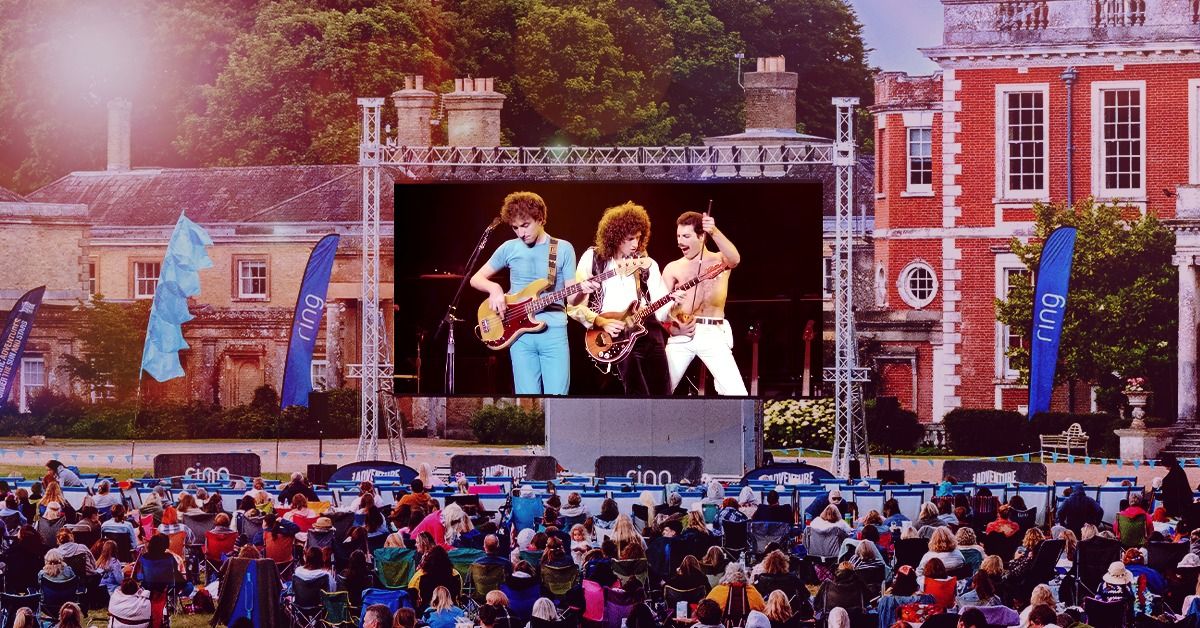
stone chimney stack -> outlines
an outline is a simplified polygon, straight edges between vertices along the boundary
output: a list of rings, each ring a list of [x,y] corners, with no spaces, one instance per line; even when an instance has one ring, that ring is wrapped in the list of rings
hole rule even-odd
[[[454,146],[495,147],[500,145],[500,113],[506,96],[494,91],[494,78],[460,78],[455,80],[454,92],[441,96],[448,118],[448,144]]]
[[[405,77],[404,88],[395,92],[391,95],[397,111],[397,129],[396,142],[402,146],[426,147],[432,145],[430,122],[434,111],[435,93],[424,88],[422,75],[411,75]]]
[[[131,169],[130,145],[132,104],[129,100],[119,98],[108,101],[107,158],[107,171],[127,171]]]
[[[744,74],[743,79],[745,94],[746,130],[780,130],[795,131],[797,111],[796,96],[798,85],[798,73],[785,71],[785,60],[783,56],[761,57],[757,59],[757,71]]]

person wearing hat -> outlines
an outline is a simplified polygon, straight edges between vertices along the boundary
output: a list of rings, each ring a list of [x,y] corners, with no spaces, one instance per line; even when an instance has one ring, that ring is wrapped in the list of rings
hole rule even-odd
[[[1096,591],[1096,597],[1103,601],[1125,601],[1127,609],[1132,609],[1135,596],[1134,577],[1122,561],[1114,561],[1109,566],[1107,572],[1103,575],[1102,580]]]
[[[852,514],[855,509],[852,503],[844,501],[840,489],[835,486],[830,488],[826,496],[816,498],[804,511],[806,520],[811,520],[817,518],[825,509],[829,505],[833,505],[838,508],[840,515]]]

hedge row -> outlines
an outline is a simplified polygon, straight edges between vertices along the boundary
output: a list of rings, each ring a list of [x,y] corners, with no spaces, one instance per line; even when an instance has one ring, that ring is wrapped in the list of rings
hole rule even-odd
[[[1114,430],[1128,428],[1129,420],[1105,413],[1039,413],[1029,420],[1023,415],[1014,411],[958,409],[951,412],[944,418],[949,448],[954,454],[990,456],[1036,451],[1040,449],[1040,434],[1060,434],[1073,423],[1078,423],[1089,437],[1088,454],[1107,457],[1119,455],[1119,439]],[[1152,427],[1170,424],[1170,420],[1147,417],[1146,423]]]
[[[294,406],[280,412],[278,394],[268,385],[256,390],[252,403],[225,409],[201,402],[143,401],[139,409],[135,402],[108,402],[93,404],[80,399],[44,391],[31,401],[28,413],[18,413],[12,404],[0,408],[0,436],[23,437],[38,434],[56,438],[134,439],[297,438],[313,438],[319,433],[315,419],[310,419],[307,408]],[[330,391],[330,418],[319,426],[326,438],[350,438],[359,436],[359,396],[356,390],[339,389]]]
[[[545,441],[545,416],[542,410],[526,410],[518,406],[506,403],[484,404],[471,415],[469,422],[478,442],[485,444],[527,444],[542,445]]]

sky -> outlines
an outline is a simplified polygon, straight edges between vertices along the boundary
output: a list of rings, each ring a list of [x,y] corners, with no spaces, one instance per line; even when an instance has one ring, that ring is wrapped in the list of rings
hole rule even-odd
[[[884,71],[903,71],[913,74],[929,74],[937,70],[937,66],[925,57],[917,48],[935,46],[941,43],[942,33],[942,6],[940,0],[846,0],[855,10],[863,26],[866,45],[874,50],[869,53],[869,62]]]

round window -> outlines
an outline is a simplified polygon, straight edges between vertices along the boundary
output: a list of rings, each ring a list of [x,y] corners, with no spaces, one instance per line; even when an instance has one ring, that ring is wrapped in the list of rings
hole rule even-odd
[[[932,268],[925,262],[916,261],[908,265],[900,275],[898,288],[901,296],[906,303],[915,308],[923,308],[933,301],[937,291],[938,283],[936,276]]]

